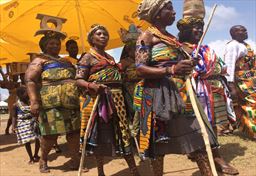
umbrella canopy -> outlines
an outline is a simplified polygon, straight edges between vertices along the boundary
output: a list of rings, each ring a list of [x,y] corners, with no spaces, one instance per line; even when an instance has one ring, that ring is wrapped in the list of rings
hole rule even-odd
[[[110,34],[110,40],[107,49],[118,47],[122,45],[118,32],[119,28],[128,28],[132,23],[144,29],[148,26],[145,22],[139,21],[137,17],[137,7],[141,0],[13,0],[0,6],[0,14],[1,18],[0,33],[0,58],[8,58],[8,62],[17,61],[28,59],[27,52],[40,52],[38,44],[41,37],[39,36],[34,37],[35,32],[40,28],[40,20],[35,19],[38,13],[65,18],[68,20],[63,25],[62,31],[67,33],[68,36],[66,40],[71,39],[77,39],[80,50],[79,49],[80,54],[84,49],[90,47],[86,40],[87,36],[87,33],[92,25],[96,23],[106,26]],[[66,53],[64,43],[63,41],[61,53]],[[0,65],[7,60],[0,59]]]

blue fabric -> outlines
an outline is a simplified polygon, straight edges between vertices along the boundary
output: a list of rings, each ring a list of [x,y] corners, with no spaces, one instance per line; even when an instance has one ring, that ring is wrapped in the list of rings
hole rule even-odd
[[[71,65],[63,63],[57,62],[52,62],[54,63],[45,64],[43,67],[43,71],[50,69],[57,68],[66,68],[71,67]]]

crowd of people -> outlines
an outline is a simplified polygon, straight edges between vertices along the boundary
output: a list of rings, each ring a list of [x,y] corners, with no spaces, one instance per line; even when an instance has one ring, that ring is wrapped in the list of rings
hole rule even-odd
[[[10,95],[8,99],[10,114],[5,133],[9,135],[9,128],[12,123],[12,130],[17,136],[18,144],[24,144],[29,157],[29,163],[39,162],[39,169],[42,174],[50,172],[48,165],[48,154],[54,146],[57,152],[60,151],[57,142],[58,136],[65,134],[71,159],[70,170],[78,170],[81,150],[86,149],[88,155],[95,155],[99,176],[104,176],[104,156],[122,156],[127,163],[130,170],[130,174],[136,176],[140,175],[134,159],[134,152],[138,152],[142,160],[149,159],[155,176],[163,176],[164,155],[169,154],[186,154],[190,160],[197,163],[200,173],[204,176],[209,176],[213,175],[200,126],[193,108],[185,81],[191,79],[194,92],[198,100],[197,105],[203,108],[202,115],[211,147],[214,161],[217,171],[224,174],[237,175],[238,170],[226,162],[219,153],[218,135],[230,135],[234,130],[239,128],[252,139],[256,140],[256,124],[255,120],[256,112],[256,57],[251,48],[245,41],[248,37],[246,27],[239,25],[231,27],[230,32],[232,39],[226,46],[224,58],[220,58],[214,50],[207,45],[199,45],[199,52],[196,56],[197,45],[203,34],[205,12],[203,0],[193,1],[185,0],[183,18],[177,21],[178,38],[168,32],[166,28],[174,23],[176,13],[170,0],[143,0],[138,7],[138,17],[152,25],[144,31],[132,24],[128,30],[124,29],[119,33],[124,45],[119,64],[105,51],[110,37],[108,29],[100,24],[93,25],[88,33],[87,40],[91,48],[78,59],[78,46],[76,40],[67,40],[66,49],[70,56],[60,57],[61,41],[67,37],[63,32],[49,29],[45,31],[39,43],[42,53],[36,54],[25,73],[20,75],[21,82],[18,82],[18,75],[11,75],[7,76],[1,71],[3,79],[0,83],[1,87],[9,90]],[[35,151],[33,156],[31,148],[31,141],[35,141]],[[87,125],[90,120],[89,133],[85,133]],[[138,145],[135,151],[134,139]],[[82,171],[89,172],[85,166]],[[87,135],[87,141],[83,141],[85,135]],[[40,157],[38,154],[41,147]]]

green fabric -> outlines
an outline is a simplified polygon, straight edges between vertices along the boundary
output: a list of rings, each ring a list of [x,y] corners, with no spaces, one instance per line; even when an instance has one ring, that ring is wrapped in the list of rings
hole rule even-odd
[[[52,108],[52,109],[41,111],[39,120],[39,124],[41,135],[46,135],[63,134],[78,130],[80,129],[81,122],[80,121],[80,114],[79,109],[77,110],[72,110],[61,108]]]
[[[51,108],[62,107],[70,109],[79,109],[79,92],[78,87],[74,84],[76,83],[67,83],[58,85],[43,86],[40,91],[40,92],[42,104],[43,109],[47,109]]]
[[[41,135],[45,135],[62,134],[72,132],[80,129],[80,125],[79,96],[79,91],[74,79],[76,70],[71,66],[66,66],[64,67],[56,67],[52,68],[50,67],[44,70],[41,75],[42,80],[43,84],[40,93],[42,108],[40,113],[39,124]],[[43,67],[46,68],[48,64],[54,63],[56,61],[48,61]],[[68,82],[57,82],[60,81],[66,81]],[[44,86],[44,82],[48,83]]]

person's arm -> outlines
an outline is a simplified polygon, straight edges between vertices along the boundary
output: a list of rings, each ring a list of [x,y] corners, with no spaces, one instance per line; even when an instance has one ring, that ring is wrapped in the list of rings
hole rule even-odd
[[[12,114],[12,132],[15,133],[16,133],[17,129],[17,116],[16,107],[17,109],[16,104],[14,104],[11,110],[9,110],[13,112],[9,114]]]
[[[39,115],[40,103],[41,105],[40,99],[39,92],[38,88],[41,80],[42,66],[43,62],[41,58],[35,58],[29,65],[28,69],[26,70],[25,77],[25,81],[31,105],[31,112],[36,119],[37,119]]]
[[[93,83],[94,82],[88,82],[87,80],[89,76],[90,66],[89,61],[91,56],[89,54],[85,54],[81,60],[79,62],[77,68],[76,79],[77,79],[76,83],[80,88],[84,89],[91,94],[98,94],[103,92],[106,87],[105,85]]]
[[[161,78],[167,75],[186,75],[190,74],[193,68],[193,61],[187,60],[183,60],[183,59],[176,64],[170,67],[164,67],[160,68],[148,66],[147,64],[151,56],[151,51],[154,40],[157,40],[151,33],[147,31],[140,35],[140,36],[137,41],[137,43],[135,55],[136,68],[138,76],[145,78],[155,79],[156,78]]]
[[[234,44],[231,43],[227,44],[227,45],[225,49],[224,58],[224,62],[226,63],[227,67],[227,71],[228,75],[227,78],[228,82],[234,82],[235,68],[235,64],[238,57],[238,50],[235,46]]]
[[[153,35],[149,32],[145,31],[147,32],[142,33],[139,37],[136,44],[135,59],[136,68],[138,76],[145,78],[160,78],[167,75],[168,73],[168,69],[164,68],[151,67],[147,65],[148,61],[149,61],[151,56],[151,52],[153,40]]]

